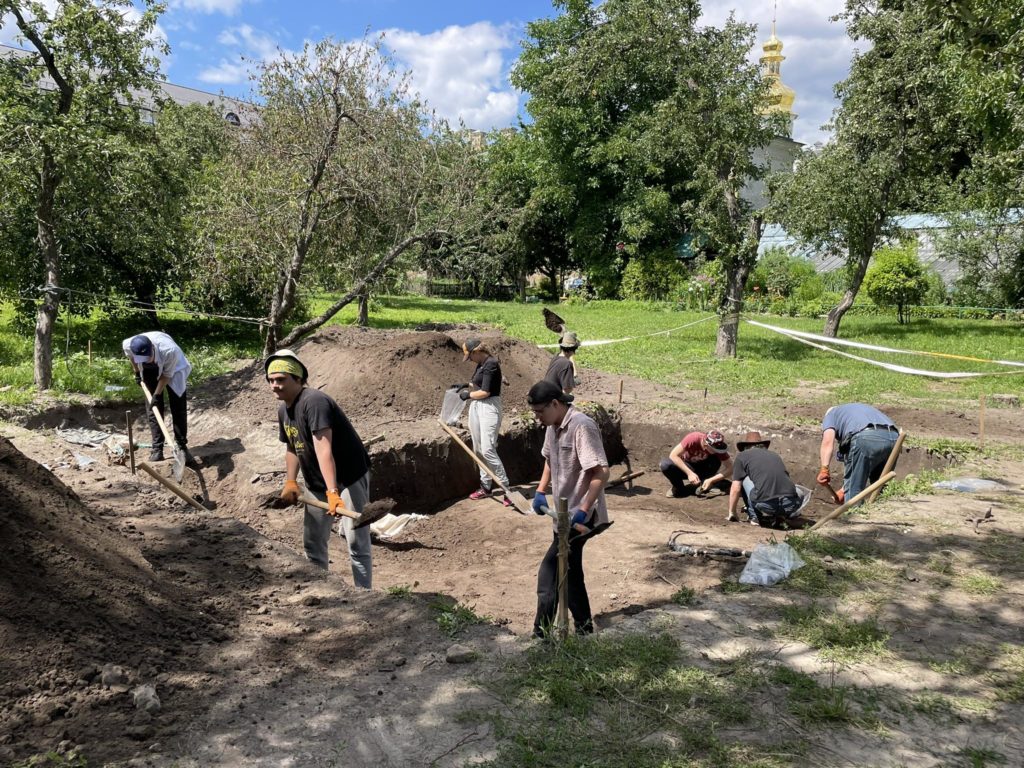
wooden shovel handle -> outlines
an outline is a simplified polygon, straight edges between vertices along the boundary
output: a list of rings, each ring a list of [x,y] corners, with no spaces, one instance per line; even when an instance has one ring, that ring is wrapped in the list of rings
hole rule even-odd
[[[329,504],[309,495],[304,495],[299,499],[300,503],[304,503],[327,511],[331,510]],[[339,509],[337,514],[356,520],[360,520],[360,515],[345,508]]]
[[[839,517],[851,507],[882,487],[896,476],[895,472],[890,471],[856,495],[816,522],[809,530],[812,532],[817,530],[833,519]]]
[[[154,403],[153,397],[144,381],[141,381],[140,384],[146,396],[149,405],[155,417],[161,431],[167,443],[172,446],[172,451],[176,451],[176,444],[171,436],[167,427],[159,410]]]
[[[138,468],[147,473],[166,488],[198,510],[205,512],[210,511],[185,492],[178,484],[166,478],[155,470],[147,462],[142,462],[138,464]]]
[[[486,463],[470,448],[464,442],[450,427],[438,418],[438,422],[442,428],[474,461],[477,465],[489,475],[492,479],[508,496],[511,492],[502,482]]]

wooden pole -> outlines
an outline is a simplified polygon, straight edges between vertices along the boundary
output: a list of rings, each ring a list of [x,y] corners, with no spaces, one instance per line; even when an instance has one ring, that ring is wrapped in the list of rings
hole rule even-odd
[[[618,385],[618,403],[621,404],[623,400],[623,387],[624,383],[621,378]]]
[[[91,368],[93,362],[92,353],[92,343],[90,338],[87,343],[88,357],[88,363]]]
[[[559,638],[564,641],[568,638],[568,585],[567,578],[568,572],[569,528],[568,499],[564,497],[559,497],[556,503],[558,531],[558,604],[556,622]]]
[[[984,450],[985,440],[985,415],[986,397],[984,393],[980,395],[979,408],[979,440],[980,448]]]
[[[906,433],[901,429],[897,439],[889,456],[882,472],[882,475],[886,475],[893,470],[900,453],[904,441],[906,437]],[[877,498],[882,489],[877,490],[868,498],[867,503],[873,503]]]
[[[190,496],[176,483],[163,476],[155,470],[146,462],[140,462],[138,467],[159,482],[163,486],[198,510],[204,512],[210,511]]]
[[[615,487],[633,480],[645,474],[644,470],[634,472],[627,472],[617,479],[606,484],[605,488]]]
[[[126,411],[126,425],[128,440],[128,446],[131,474],[136,475],[136,468],[134,447],[133,430],[130,411]]]
[[[812,527],[808,530],[812,532],[818,530],[828,522],[843,514],[851,507],[858,503],[874,491],[881,488],[895,477],[895,472],[890,472],[880,477],[880,479],[863,490],[852,499],[848,500],[815,523]]]

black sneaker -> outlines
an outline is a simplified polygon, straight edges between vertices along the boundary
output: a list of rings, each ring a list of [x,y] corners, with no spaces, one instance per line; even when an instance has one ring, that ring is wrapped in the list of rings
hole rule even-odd
[[[189,452],[187,448],[183,447],[179,447],[178,450],[184,455],[185,459],[185,465],[192,467],[197,467],[199,466],[198,462],[194,456]]]
[[[153,448],[149,456],[149,461],[154,462],[160,462],[165,460],[163,448],[162,447],[158,448]]]

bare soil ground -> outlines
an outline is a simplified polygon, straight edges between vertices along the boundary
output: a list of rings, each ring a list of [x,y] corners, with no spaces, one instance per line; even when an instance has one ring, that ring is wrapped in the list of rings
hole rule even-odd
[[[276,405],[258,367],[248,366],[199,388],[190,405],[190,444],[202,467],[186,476],[185,486],[212,509],[201,514],[121,465],[106,465],[103,450],[67,446],[50,429],[61,424],[119,429],[125,408],[62,405],[10,420],[0,441],[0,647],[0,764],[50,750],[79,748],[91,765],[457,765],[494,756],[495,740],[488,727],[464,725],[459,712],[494,706],[470,676],[521,652],[534,612],[536,567],[550,539],[549,521],[515,514],[493,500],[467,501],[477,479],[473,466],[441,432],[435,421],[445,387],[470,375],[455,338],[437,330],[417,333],[332,328],[304,343],[299,351],[311,369],[311,383],[339,401],[364,439],[384,435],[374,447],[374,495],[396,497],[402,510],[431,513],[393,541],[375,541],[375,591],[352,590],[340,539],[329,575],[316,571],[302,559],[299,512],[264,509],[258,503],[279,488],[283,456],[276,435]],[[805,731],[810,751],[794,765],[954,765],[973,744],[1021,762],[1020,700],[1000,696],[1021,644],[1022,462],[1009,459],[966,469],[1002,478],[1011,490],[988,499],[944,495],[885,502],[827,528],[835,541],[874,553],[882,579],[864,591],[731,590],[741,563],[680,557],[665,546],[675,530],[689,543],[750,547],[787,534],[725,521],[725,498],[668,499],[656,462],[689,429],[721,428],[732,440],[752,427],[770,435],[798,483],[814,486],[818,422],[827,404],[799,396],[737,402],[727,394],[675,391],[629,379],[618,402],[619,378],[588,370],[578,398],[609,408],[633,470],[647,471],[633,486],[609,492],[614,526],[587,546],[587,578],[598,625],[603,631],[672,631],[709,659],[745,653],[766,654],[815,675],[837,674],[811,647],[787,636],[779,605],[796,600],[875,617],[890,634],[886,655],[841,668],[838,680],[886,694],[880,726]],[[526,417],[525,392],[546,368],[547,353],[517,341],[484,332],[507,377],[502,453],[514,482],[527,486],[539,476],[538,432]],[[886,408],[911,435],[968,440],[978,426],[975,412]],[[1024,432],[1024,413],[1015,409],[990,410],[987,440],[1014,444]],[[454,600],[493,621],[463,628],[455,639],[439,625]],[[900,475],[945,465],[948,459],[916,448],[900,457]],[[130,690],[143,683],[155,684],[162,708],[150,714],[135,709]],[[446,662],[447,649],[456,641],[476,651],[479,660],[463,665]],[[984,660],[984,671],[950,673],[964,648]],[[843,564],[811,563],[825,585],[844,578]],[[695,590],[701,602],[688,610],[670,602],[682,586]],[[995,520],[974,530],[964,519],[992,506]],[[813,519],[832,508],[819,490],[808,512]],[[147,435],[140,405],[132,404],[137,437]],[[68,450],[99,460],[81,470]],[[117,675],[107,664],[123,668],[125,681],[104,686]]]

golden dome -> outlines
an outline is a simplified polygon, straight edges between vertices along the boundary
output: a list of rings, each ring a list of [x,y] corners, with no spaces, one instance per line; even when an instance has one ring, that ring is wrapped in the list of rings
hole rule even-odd
[[[791,127],[792,122],[796,117],[792,109],[795,99],[795,91],[783,83],[781,79],[781,63],[787,58],[782,55],[783,43],[776,37],[775,23],[773,19],[771,31],[771,36],[763,45],[764,53],[760,59],[764,76],[769,82],[769,88],[770,94],[765,109],[766,113],[778,112],[787,115]]]

